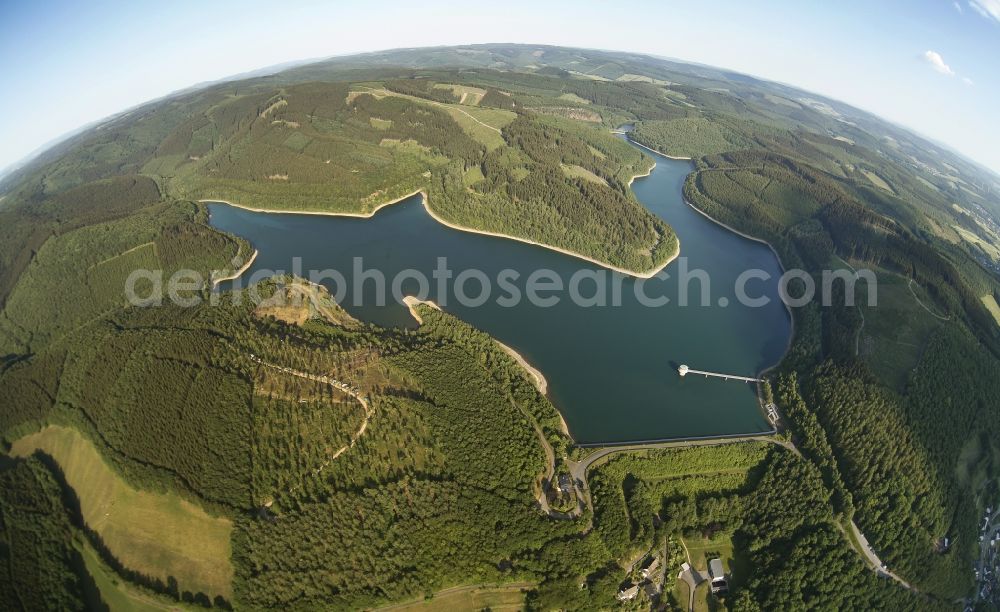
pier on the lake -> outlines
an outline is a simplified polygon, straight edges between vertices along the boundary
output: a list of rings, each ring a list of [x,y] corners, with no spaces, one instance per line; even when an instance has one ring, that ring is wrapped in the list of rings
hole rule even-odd
[[[678,368],[678,372],[681,377],[692,374],[702,375],[708,377],[715,377],[722,378],[726,380],[734,380],[751,383],[757,382],[761,379],[750,377],[706,371],[693,369],[686,365],[680,365]]]

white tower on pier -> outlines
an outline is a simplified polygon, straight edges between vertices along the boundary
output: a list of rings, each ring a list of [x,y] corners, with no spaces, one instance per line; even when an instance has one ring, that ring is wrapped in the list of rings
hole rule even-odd
[[[678,368],[678,372],[681,377],[683,377],[688,373],[689,369],[690,368],[686,365],[681,364]]]

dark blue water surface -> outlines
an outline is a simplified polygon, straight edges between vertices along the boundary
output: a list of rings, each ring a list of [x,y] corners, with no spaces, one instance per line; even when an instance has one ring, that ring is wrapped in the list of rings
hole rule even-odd
[[[210,204],[211,223],[216,228],[247,238],[260,252],[244,279],[261,270],[293,271],[293,257],[301,257],[303,271],[333,269],[344,275],[348,286],[342,305],[355,317],[381,325],[414,326],[406,308],[389,297],[386,305],[375,304],[375,281],[365,281],[362,304],[356,306],[350,288],[355,257],[362,257],[365,270],[379,269],[389,280],[406,269],[421,271],[430,279],[430,298],[442,304],[444,309],[513,347],[546,376],[550,399],[563,414],[573,436],[580,444],[756,432],[770,428],[758,405],[755,387],[745,383],[676,375],[676,365],[683,363],[698,369],[750,376],[779,361],[791,335],[789,315],[778,299],[777,280],[781,273],[777,259],[766,245],[743,238],[711,222],[684,203],[681,188],[691,163],[658,156],[651,176],[637,179],[632,187],[640,202],[675,228],[688,269],[704,269],[711,281],[711,305],[701,306],[699,282],[689,283],[689,306],[678,306],[678,275],[684,262],[677,259],[664,270],[671,278],[647,280],[642,287],[648,296],[670,298],[670,304],[656,307],[643,306],[635,296],[635,280],[621,275],[621,306],[583,306],[572,303],[567,292],[542,292],[561,296],[559,303],[550,307],[532,305],[524,298],[515,306],[499,305],[496,298],[506,295],[496,281],[501,270],[512,269],[521,274],[513,284],[523,292],[530,273],[547,267],[567,282],[577,270],[602,271],[598,266],[537,246],[449,229],[427,216],[418,196],[385,208],[369,219],[310,215],[257,213],[221,204]],[[462,306],[452,293],[438,295],[432,273],[442,256],[456,275],[466,269],[479,269],[491,279],[493,295],[483,306]],[[751,267],[770,274],[770,281],[754,280],[747,285],[749,295],[770,297],[770,305],[754,308],[738,304],[735,295],[736,278]],[[481,283],[472,279],[465,284],[466,295],[478,296]],[[579,293],[593,296],[594,281],[583,280]],[[414,280],[403,283],[404,293],[415,293],[420,289]],[[611,303],[612,273],[605,273]],[[728,306],[719,306],[720,297],[728,299]]]

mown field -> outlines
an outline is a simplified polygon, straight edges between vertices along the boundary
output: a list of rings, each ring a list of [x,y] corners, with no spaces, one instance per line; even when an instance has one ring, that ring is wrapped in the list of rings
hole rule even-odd
[[[457,612],[471,610],[523,610],[525,605],[525,591],[533,586],[529,583],[507,586],[458,587],[437,592],[426,596],[423,600],[378,608],[381,611],[396,611],[415,612],[426,610],[449,612]]]
[[[232,596],[231,536],[232,524],[229,519],[212,517],[196,505],[175,495],[134,489],[124,482],[103,459],[91,443],[74,429],[52,426],[15,441],[11,448],[11,455],[24,458],[39,450],[52,457],[59,466],[66,481],[80,501],[80,509],[87,528],[94,531],[113,556],[129,569],[165,582],[173,578],[182,590],[206,593],[211,599],[220,594],[230,600]]]
[[[981,298],[984,304],[999,326],[1000,324],[1000,304],[998,304],[995,297],[991,295],[986,295]]]
[[[89,544],[81,543],[78,548],[87,572],[93,580],[99,597],[96,603],[102,603],[112,610],[134,610],[138,612],[151,612],[161,610],[178,609],[177,605],[166,599],[159,599],[152,595],[140,591],[117,576],[114,571],[106,565],[99,555]]]

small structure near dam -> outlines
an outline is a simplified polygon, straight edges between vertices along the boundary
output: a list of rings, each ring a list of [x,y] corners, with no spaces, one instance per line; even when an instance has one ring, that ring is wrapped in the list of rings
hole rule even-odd
[[[734,380],[751,383],[759,382],[761,379],[750,377],[706,371],[693,369],[686,365],[683,364],[678,367],[678,374],[683,377],[689,374],[693,374],[702,375],[708,377],[715,377],[722,378],[726,380]]]

